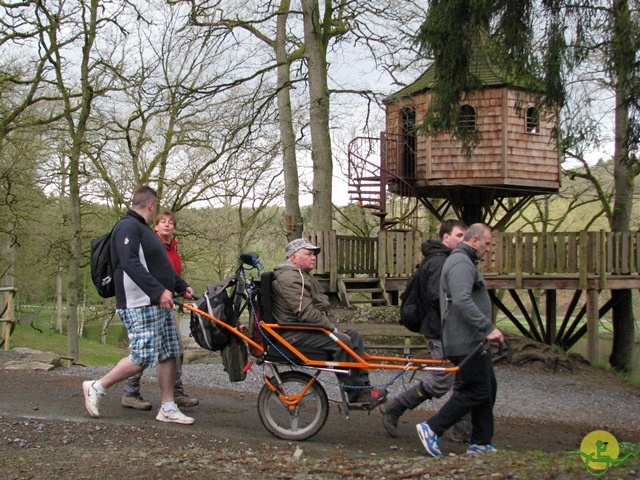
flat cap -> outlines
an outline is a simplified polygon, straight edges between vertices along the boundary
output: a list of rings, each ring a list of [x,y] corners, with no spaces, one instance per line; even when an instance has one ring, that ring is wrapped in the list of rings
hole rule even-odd
[[[293,240],[286,246],[285,250],[287,258],[301,250],[306,249],[315,251],[317,255],[321,250],[321,248],[317,246],[312,244],[306,239],[302,238],[297,239]]]

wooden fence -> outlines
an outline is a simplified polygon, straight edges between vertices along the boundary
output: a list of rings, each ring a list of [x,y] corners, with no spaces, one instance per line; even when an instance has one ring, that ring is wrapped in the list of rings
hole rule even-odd
[[[495,245],[490,259],[483,267],[484,274],[511,275],[515,276],[516,288],[520,287],[525,276],[577,276],[579,288],[584,290],[587,286],[587,278],[597,276],[599,289],[607,288],[607,277],[636,275],[640,270],[640,232],[633,232],[582,231],[576,232],[542,233],[526,233],[520,232],[494,234]]]
[[[586,288],[588,277],[598,276],[599,281],[598,288],[606,289],[608,276],[621,276],[636,275],[640,270],[640,232],[581,231],[577,232],[543,233],[519,232],[493,233],[494,244],[491,253],[480,265],[484,275],[514,276],[517,289],[526,276],[570,276],[579,278],[580,288]],[[380,232],[378,237],[362,237],[340,236],[332,232],[312,232],[306,235],[312,242],[322,247],[315,273],[335,279],[340,276],[366,276],[383,278],[398,277],[408,277],[422,258],[420,247],[423,241],[434,236],[426,236],[419,232]]]

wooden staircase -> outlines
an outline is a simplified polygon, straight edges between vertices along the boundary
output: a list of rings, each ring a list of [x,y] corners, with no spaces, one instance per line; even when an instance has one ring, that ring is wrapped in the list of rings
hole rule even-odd
[[[348,148],[348,183],[350,199],[360,207],[366,209],[373,215],[379,218],[381,229],[392,231],[408,231],[415,230],[415,213],[418,207],[418,200],[416,192],[412,185],[403,178],[385,169],[381,151],[382,143],[391,141],[384,134],[381,138],[363,137],[357,137],[350,142]],[[394,188],[395,194],[391,194],[388,190],[392,184]]]
[[[338,278],[337,283],[338,289],[341,300],[346,307],[351,307],[357,304],[370,304],[373,306],[389,306],[388,302],[386,292],[378,278],[370,278],[364,277],[362,278]]]
[[[381,179],[378,174],[377,176],[357,176],[349,179],[349,188],[348,192],[352,200],[357,201],[359,207],[368,209],[373,216],[384,217],[387,215],[385,201],[386,196],[384,190],[381,191]]]

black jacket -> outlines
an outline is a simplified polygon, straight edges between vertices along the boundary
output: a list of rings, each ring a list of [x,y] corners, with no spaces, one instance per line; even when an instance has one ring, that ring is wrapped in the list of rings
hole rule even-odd
[[[166,247],[141,216],[132,210],[128,210],[124,218],[114,227],[111,239],[111,257],[114,264],[114,277],[116,296],[116,308],[127,309],[159,304],[159,297],[165,289],[175,293],[184,294],[188,285],[182,278],[175,273],[167,254]]]
[[[445,246],[441,241],[433,240],[428,240],[422,243],[421,249],[423,254],[423,260],[419,268],[419,279],[420,285],[419,294],[419,298],[424,314],[421,329],[421,333],[428,338],[437,339],[441,339],[441,320],[439,299],[440,293],[440,279],[443,265],[452,250]]]

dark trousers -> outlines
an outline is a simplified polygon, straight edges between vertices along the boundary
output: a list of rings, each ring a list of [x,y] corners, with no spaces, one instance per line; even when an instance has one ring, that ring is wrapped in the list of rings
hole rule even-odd
[[[427,422],[436,435],[442,436],[446,430],[455,424],[467,413],[471,412],[472,430],[470,444],[486,445],[492,442],[494,430],[493,408],[497,391],[497,383],[492,363],[490,350],[481,350],[472,356],[461,368],[457,374],[456,385],[450,398],[435,416],[431,417]],[[458,365],[464,357],[450,357],[451,362]]]
[[[293,331],[286,335],[288,341],[299,350],[304,353],[306,351],[323,351],[327,353],[331,360],[346,362],[354,362],[354,358],[326,334],[322,332],[313,332]],[[344,333],[340,332],[335,334],[339,339],[351,348],[361,357],[364,355],[364,344],[362,336],[356,330],[350,329],[345,329]],[[346,375],[338,375],[339,380],[347,386],[353,386],[357,387],[369,385],[369,377],[367,371],[359,369],[351,369],[350,374]]]

